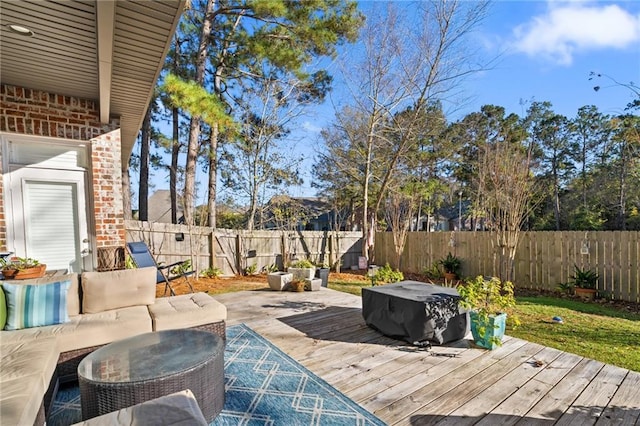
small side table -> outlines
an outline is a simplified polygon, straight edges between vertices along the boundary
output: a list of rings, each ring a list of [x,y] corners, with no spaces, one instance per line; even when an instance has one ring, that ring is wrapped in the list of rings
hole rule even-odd
[[[115,411],[166,395],[188,389],[192,391],[206,420],[210,423],[221,411],[224,404],[224,341],[217,335],[204,331],[189,329],[180,329],[147,333],[111,343],[90,354],[81,361],[78,368],[78,376],[83,420]]]

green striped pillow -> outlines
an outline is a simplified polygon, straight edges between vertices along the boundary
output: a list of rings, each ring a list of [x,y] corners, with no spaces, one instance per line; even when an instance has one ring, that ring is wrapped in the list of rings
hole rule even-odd
[[[6,283],[2,284],[5,293],[7,304],[7,322],[4,330],[12,330],[64,323],[69,321],[67,306],[67,293],[71,284],[70,280],[41,285],[27,285]]]

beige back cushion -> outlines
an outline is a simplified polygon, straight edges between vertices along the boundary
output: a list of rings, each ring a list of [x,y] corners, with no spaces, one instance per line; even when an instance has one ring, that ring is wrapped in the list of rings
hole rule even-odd
[[[156,267],[129,269],[105,272],[83,272],[81,278],[83,293],[82,313],[96,313],[126,307],[153,304],[155,300],[156,278]]]
[[[78,279],[79,278],[77,273],[70,273],[70,274],[47,276],[39,278],[20,280],[7,280],[3,282],[14,284],[24,284],[22,285],[31,284],[29,285],[38,284],[46,284],[56,282],[60,282],[69,280],[71,284],[67,293],[67,308],[69,316],[75,316],[80,314],[80,299]]]

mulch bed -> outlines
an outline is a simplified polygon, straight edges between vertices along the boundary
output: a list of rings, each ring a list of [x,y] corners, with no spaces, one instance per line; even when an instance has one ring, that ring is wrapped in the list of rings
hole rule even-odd
[[[266,275],[258,274],[259,275],[240,276],[217,278],[206,278],[190,279],[195,291],[209,292],[216,293],[232,286],[245,290],[256,290],[268,288]],[[543,296],[581,300],[574,296],[554,291],[539,289],[515,288],[516,296],[530,297]],[[611,300],[601,298],[589,303],[604,305],[626,312],[640,314],[640,303]],[[331,272],[329,281],[369,281],[366,270],[347,270],[340,273]],[[430,283],[438,285],[443,285],[443,279],[431,279],[422,274],[404,273],[404,279]],[[189,288],[184,279],[179,279],[172,282],[172,286],[177,294],[185,294],[190,292]],[[157,289],[157,296],[162,297],[165,288],[159,285]]]

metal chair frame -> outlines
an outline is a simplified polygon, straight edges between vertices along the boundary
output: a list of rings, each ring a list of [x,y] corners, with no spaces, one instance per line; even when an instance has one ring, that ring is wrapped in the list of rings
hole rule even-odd
[[[168,289],[172,297],[176,294],[170,283],[173,280],[184,277],[192,293],[195,292],[188,277],[195,274],[195,270],[184,272],[177,274],[172,273],[172,270],[185,264],[186,260],[181,261],[166,265],[160,265],[152,254],[147,244],[142,240],[137,242],[127,242],[127,248],[132,259],[138,268],[149,267],[155,267],[157,270],[157,284],[165,284],[164,296],[166,296]]]

